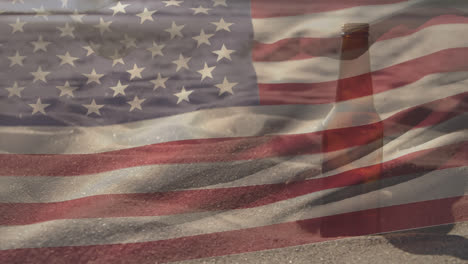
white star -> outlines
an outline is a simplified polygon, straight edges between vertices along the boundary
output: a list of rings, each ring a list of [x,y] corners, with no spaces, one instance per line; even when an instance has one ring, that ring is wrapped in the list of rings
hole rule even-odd
[[[100,79],[101,78],[105,75],[103,74],[97,74],[94,68],[90,74],[82,74],[88,78],[87,83],[88,84],[94,82],[101,84]]]
[[[16,22],[17,23],[9,24],[12,28],[12,34],[16,32],[24,32],[23,26],[28,23],[26,22],[21,22],[19,17],[18,19],[17,17]]]
[[[156,10],[149,11],[147,8],[144,8],[144,11],[141,13],[137,14],[137,16],[141,18],[140,24],[142,24],[147,20],[154,21],[152,16],[153,16],[154,13],[158,11]]]
[[[39,112],[45,115],[46,115],[45,108],[46,108],[51,105],[49,104],[42,104],[41,100],[39,97],[38,100],[37,99],[36,104],[28,104],[29,106],[33,108],[32,115]]]
[[[173,20],[171,27],[171,28],[166,29],[165,31],[170,33],[172,39],[176,36],[183,38],[181,31],[184,27],[186,25],[183,25],[177,26]]]
[[[83,46],[83,48],[87,51],[87,55],[85,56],[89,56],[93,54],[94,52],[94,51],[91,46]]]
[[[124,40],[121,40],[120,42],[125,45],[126,48],[134,47],[136,48],[137,46],[135,42],[136,42],[136,39],[134,38],[130,38],[126,33],[124,36]]]
[[[205,61],[204,68],[198,71],[202,76],[201,79],[202,82],[203,80],[203,79],[207,77],[212,78],[212,73],[211,73],[215,68],[215,66],[211,67],[208,67],[206,62]]]
[[[66,8],[68,5],[68,0],[61,0],[62,4],[62,8]]]
[[[183,88],[182,86],[182,88],[181,92],[173,94],[178,98],[177,104],[178,104],[183,101],[186,100],[184,101],[190,102],[189,97],[189,96],[193,91],[194,90],[190,91],[186,91],[184,86]]]
[[[165,7],[172,6],[180,6],[181,3],[183,3],[183,1],[171,0],[167,1],[161,1],[165,3]]]
[[[45,41],[43,40],[43,36],[41,35],[39,35],[39,37],[37,41],[32,41],[31,43],[34,47],[33,53],[39,50],[41,50],[47,52],[47,46],[52,43],[51,42]]]
[[[219,96],[223,94],[224,93],[229,93],[233,94],[232,88],[239,83],[232,83],[228,82],[227,78],[225,76],[223,83],[215,85],[216,87],[220,89],[219,94]]]
[[[87,104],[83,104],[81,105],[88,109],[86,115],[90,115],[90,114],[94,113],[100,116],[101,115],[100,110],[104,105],[97,105],[95,101],[95,99],[93,99],[91,103],[92,104],[85,105]]]
[[[42,71],[42,70],[41,66],[39,66],[37,71],[35,72],[31,72],[31,73],[34,77],[33,83],[40,80],[46,83],[47,83],[46,78],[47,75],[51,73],[50,72],[46,72]]]
[[[69,16],[73,19],[72,20],[78,23],[83,23],[83,20],[82,20],[85,15],[83,14],[79,14],[77,9],[75,9],[73,14]]]
[[[91,55],[96,51],[94,50],[99,50],[101,45],[99,44],[95,44],[92,42],[89,43],[91,44],[87,46],[83,46],[83,49],[87,50],[87,55],[85,56],[89,56]]]
[[[9,92],[8,98],[13,97],[11,96],[16,96],[21,97],[21,92],[26,88],[24,87],[19,87],[16,81],[15,80],[13,87],[4,88]]]
[[[141,73],[145,68],[144,67],[140,68],[135,64],[134,65],[133,69],[126,71],[131,75],[130,80],[131,80],[135,78],[142,78]]]
[[[77,87],[71,87],[68,81],[67,80],[63,86],[56,86],[56,88],[60,90],[60,97],[63,96],[68,95],[70,97],[74,97],[73,91],[74,91],[79,88]]]
[[[112,23],[112,21],[105,22],[102,17],[100,17],[100,21],[98,25],[94,25],[95,28],[99,29],[101,35],[105,33],[107,31],[111,32],[110,27],[110,26]]]
[[[75,28],[73,26],[69,26],[68,21],[65,25],[65,27],[57,27],[61,32],[61,33],[60,37],[71,36],[69,37],[73,38],[75,37],[73,32]]]
[[[221,49],[212,52],[218,55],[217,61],[221,60],[221,59],[225,58],[229,60],[233,60],[231,58],[231,53],[235,52],[235,50],[230,50],[226,48],[224,44],[223,44]]]
[[[142,109],[141,104],[147,99],[139,99],[138,96],[135,96],[133,100],[131,101],[126,102],[131,105],[130,112],[134,110],[135,109],[143,110]]]
[[[234,24],[232,23],[226,23],[222,17],[219,22],[212,22],[210,23],[216,25],[216,30],[215,30],[216,32],[220,30],[225,30],[229,32],[230,32],[230,28],[229,27]]]
[[[61,61],[60,65],[67,64],[68,64],[74,67],[74,61],[80,59],[76,57],[72,57],[67,51],[65,55],[57,55],[61,60]]]
[[[115,91],[114,92],[113,97],[118,96],[116,95],[121,94],[125,96],[125,92],[124,90],[130,85],[122,85],[120,81],[121,80],[119,80],[117,85],[109,88]]]
[[[212,0],[213,2],[213,6],[215,7],[219,5],[224,6],[226,6],[227,8],[226,0]]]
[[[17,50],[15,56],[8,57],[9,60],[11,61],[10,66],[11,67],[15,65],[23,66],[23,60],[27,57],[25,56],[20,56],[18,51]]]
[[[165,88],[166,88],[165,82],[169,79],[168,77],[164,78],[163,78],[160,73],[158,73],[158,75],[157,79],[150,81],[150,82],[154,84],[154,86],[153,90],[155,90],[160,87]]]
[[[113,67],[118,63],[126,65],[124,64],[126,63],[124,63],[122,55],[121,56],[116,48],[115,51],[113,55],[109,57],[114,60],[113,61],[112,67]]]
[[[184,57],[181,53],[178,60],[173,61],[173,63],[177,65],[176,72],[177,72],[182,68],[184,68],[189,69],[188,65],[188,61],[192,58],[191,57],[185,58]]]
[[[118,13],[120,12],[122,13],[126,13],[125,8],[130,5],[128,4],[122,5],[120,1],[115,5],[109,9],[113,10],[113,16]]]
[[[205,8],[200,5],[198,8],[189,8],[192,9],[194,11],[194,15],[199,14],[208,14],[208,11],[212,9],[210,8]]]
[[[154,56],[159,55],[164,56],[162,52],[162,49],[166,46],[163,44],[159,45],[153,41],[153,46],[147,49],[149,51],[152,53],[152,58],[154,58]]]
[[[202,29],[201,28],[201,32],[199,36],[198,36],[192,38],[197,41],[197,47],[204,43],[204,44],[211,45],[209,38],[213,36],[215,34],[205,34],[204,30]]]
[[[42,4],[40,7],[41,8],[32,8],[36,13],[35,17],[37,17],[41,16],[46,20],[48,20],[48,17],[46,16],[50,15],[50,12],[46,11],[43,6]]]

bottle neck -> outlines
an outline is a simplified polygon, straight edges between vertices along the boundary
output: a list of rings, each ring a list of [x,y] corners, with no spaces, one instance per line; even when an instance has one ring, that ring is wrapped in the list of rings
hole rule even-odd
[[[369,47],[368,34],[364,33],[354,33],[347,35],[343,35],[342,40],[339,77],[336,94],[336,100],[337,102],[374,94],[373,93],[370,64]]]

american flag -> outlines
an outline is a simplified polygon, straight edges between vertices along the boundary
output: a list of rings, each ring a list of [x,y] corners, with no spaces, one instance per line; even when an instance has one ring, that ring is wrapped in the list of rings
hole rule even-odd
[[[377,211],[381,214],[380,233],[464,221],[468,221],[467,119],[468,99],[468,1],[394,0],[169,0],[165,1],[57,0],[30,1],[2,0],[0,8],[0,263],[161,263],[288,247],[339,238],[322,236],[314,228],[324,222],[337,223],[357,236],[375,232],[365,224],[356,229],[357,213]],[[371,65],[374,88],[373,101],[384,125],[383,172],[378,188],[364,192],[360,188],[362,171],[375,165],[368,156],[353,161],[354,170],[338,169],[321,174],[321,148],[322,122],[332,107],[347,102],[335,102],[335,96],[339,67],[340,26],[349,22],[365,22],[371,25]],[[358,147],[363,143],[349,136],[336,152]],[[337,128],[345,137],[358,127],[372,125],[358,122],[351,126]]]

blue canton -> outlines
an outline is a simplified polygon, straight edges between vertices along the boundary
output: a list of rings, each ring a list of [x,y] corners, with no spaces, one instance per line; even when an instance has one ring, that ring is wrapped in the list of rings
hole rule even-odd
[[[250,2],[229,0],[107,1],[60,0],[32,1],[13,0],[0,3],[0,126],[96,126],[125,123],[179,114],[197,110],[221,107],[255,105],[259,104],[257,82],[251,59],[251,51],[253,32],[250,14]]]

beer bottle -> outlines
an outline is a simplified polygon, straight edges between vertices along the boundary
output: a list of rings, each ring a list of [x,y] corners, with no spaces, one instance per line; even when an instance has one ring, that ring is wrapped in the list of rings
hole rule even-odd
[[[363,195],[377,189],[378,181],[381,176],[382,170],[383,125],[374,105],[373,98],[373,89],[370,65],[369,46],[369,25],[362,23],[350,23],[344,25],[342,29],[342,39],[340,59],[339,77],[337,85],[335,105],[323,122],[322,158],[322,174],[329,173],[333,174],[345,172],[354,179],[347,183],[352,185],[341,189],[335,193],[325,196],[322,200],[322,205],[329,208],[343,200],[350,198],[358,202],[352,203],[354,208],[347,208],[349,212],[356,211],[344,217],[325,217],[320,226],[320,233],[324,237],[348,236],[375,233],[379,232],[380,221],[378,211],[379,203],[378,199],[361,198]],[[377,210],[361,210],[364,208],[374,208]],[[367,164],[362,168],[362,160]],[[356,164],[357,160],[361,160],[360,164]]]

